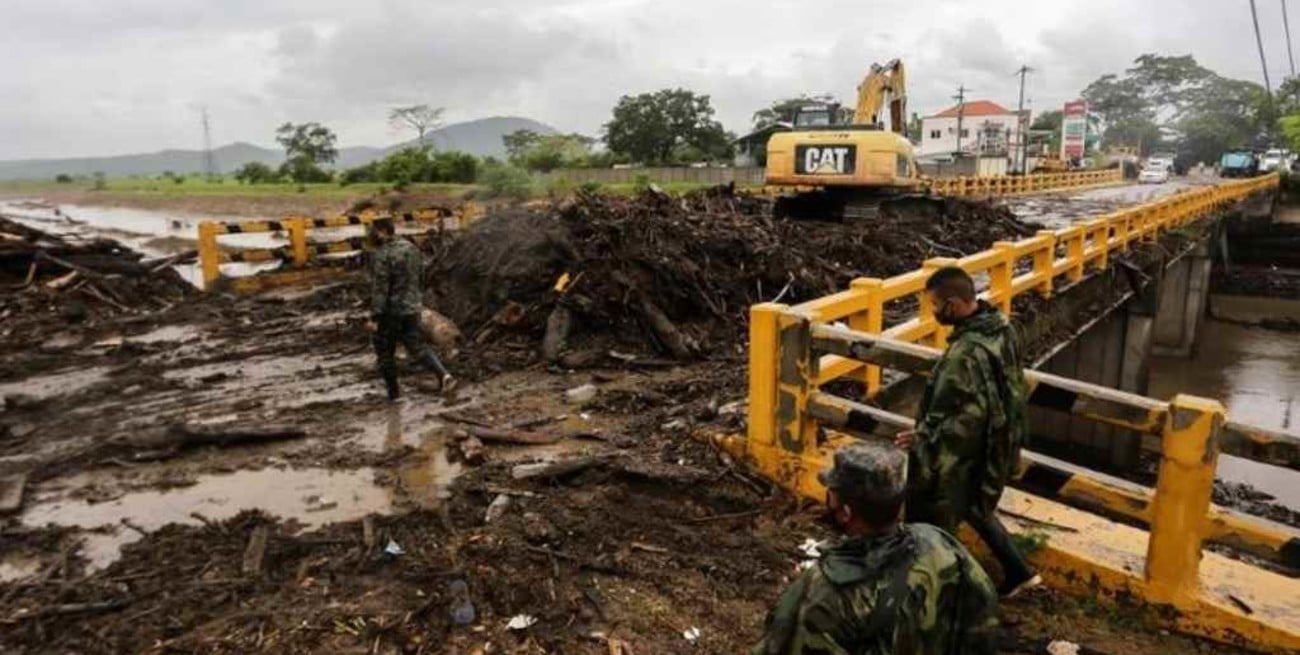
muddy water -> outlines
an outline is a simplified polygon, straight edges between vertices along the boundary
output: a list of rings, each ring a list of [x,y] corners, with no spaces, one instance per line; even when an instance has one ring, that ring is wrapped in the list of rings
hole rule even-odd
[[[1247,327],[1215,320],[1206,320],[1197,354],[1190,359],[1157,357],[1152,359],[1149,395],[1166,399],[1179,392],[1220,399],[1226,406],[1230,418],[1256,426],[1300,434],[1300,334]],[[1230,456],[1221,456],[1218,473],[1222,479],[1248,483],[1269,494],[1293,509],[1300,510],[1300,473]]]
[[[319,469],[264,469],[200,477],[196,484],[175,490],[133,492],[108,502],[97,503],[63,498],[47,500],[37,496],[20,517],[27,526],[38,527],[51,523],[100,531],[87,533],[85,544],[80,553],[90,561],[92,568],[104,567],[119,556],[121,547],[141,538],[135,528],[152,531],[171,523],[199,524],[194,512],[212,521],[228,518],[245,509],[258,508],[276,516],[295,519],[308,526],[317,526],[332,522],[359,518],[369,513],[382,513],[391,510],[392,495],[375,483],[373,470],[334,471]]]
[[[73,206],[54,207],[40,202],[0,201],[0,214],[30,227],[64,235],[112,238],[149,257],[160,257],[175,254],[193,248],[197,239],[197,225],[204,220],[243,220],[239,218],[170,211],[165,212],[119,207]],[[285,236],[266,233],[222,235],[221,244],[242,248],[274,248],[287,244]],[[276,265],[272,264],[228,264],[222,267],[227,274],[243,275]],[[201,276],[195,265],[182,265],[174,267],[188,281],[196,285],[201,284]]]

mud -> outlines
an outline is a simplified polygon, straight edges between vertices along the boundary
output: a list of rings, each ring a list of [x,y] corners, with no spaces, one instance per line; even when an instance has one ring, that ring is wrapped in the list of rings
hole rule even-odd
[[[43,330],[0,333],[0,382],[26,395],[0,412],[0,474],[21,471],[30,476],[23,510],[0,523],[0,651],[20,653],[202,652],[610,653],[610,641],[627,643],[636,653],[742,653],[757,636],[766,610],[796,569],[801,542],[828,536],[816,518],[691,435],[743,427],[745,299],[776,297],[794,276],[784,301],[841,287],[851,276],[902,272],[948,248],[977,250],[1028,227],[1001,212],[974,209],[988,220],[970,229],[918,215],[900,231],[925,235],[930,244],[849,225],[772,224],[732,197],[706,196],[685,207],[659,199],[594,201],[526,219],[557,223],[572,249],[558,249],[562,271],[523,265],[505,298],[523,306],[523,319],[501,320],[496,305],[466,319],[463,353],[448,363],[467,382],[451,396],[425,391],[419,372],[403,371],[408,401],[395,407],[382,401],[361,321],[366,311],[361,287],[353,282],[255,299],[201,296],[171,307],[146,307],[72,324],[45,317]],[[1048,639],[1066,639],[1116,655],[1208,651],[1203,643],[1162,634],[1130,607],[1114,613],[1045,592],[1005,606],[1004,653],[1040,653]],[[555,277],[584,274],[571,290],[594,301],[569,351],[599,354],[582,368],[543,363],[537,352]],[[138,447],[140,437],[177,423],[221,427],[298,426],[305,437],[232,448],[203,447],[160,456]],[[652,300],[705,348],[699,361],[670,361],[623,294],[631,288],[619,276],[653,283]],[[463,463],[455,446],[468,424],[519,426],[563,438],[549,446],[487,445],[485,465]],[[558,478],[514,479],[513,465],[597,456],[594,465]],[[477,615],[472,627],[452,626],[448,585],[466,581]],[[255,531],[264,526],[270,536],[260,566],[247,554]],[[501,494],[513,498],[503,515],[486,523],[487,508]],[[569,403],[565,391],[589,384],[596,388],[590,400]],[[527,630],[507,630],[506,621],[522,613],[537,619]],[[431,253],[440,271],[460,270],[443,250]],[[592,207],[616,212],[580,222]],[[693,275],[723,276],[695,289]],[[750,266],[746,258],[775,265],[775,272]],[[701,633],[693,645],[683,634],[693,627]],[[715,315],[705,298],[727,308]],[[581,239],[567,220],[586,227]]]

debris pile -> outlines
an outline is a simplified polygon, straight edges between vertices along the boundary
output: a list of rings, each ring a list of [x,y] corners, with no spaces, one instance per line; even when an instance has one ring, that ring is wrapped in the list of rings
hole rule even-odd
[[[26,227],[0,217],[0,316],[6,323],[6,337],[25,330],[41,332],[48,329],[50,317],[58,317],[63,323],[82,323],[104,316],[167,308],[193,294],[195,290],[171,268],[184,254],[157,260],[144,260],[142,255],[111,239],[82,240],[62,237]]]
[[[856,276],[889,276],[912,270],[930,256],[960,256],[985,249],[994,241],[1031,235],[1036,227],[1019,221],[1009,210],[984,202],[953,198],[887,202],[876,220],[857,223],[792,222],[771,220],[769,202],[721,188],[675,197],[651,190],[633,198],[580,193],[572,200],[546,210],[513,209],[488,216],[435,256],[429,281],[439,308],[480,344],[507,334],[519,337],[520,346],[541,339],[543,357],[584,360],[583,351],[605,353],[618,348],[688,359],[742,344],[748,307],[763,301],[797,303],[841,290]]]

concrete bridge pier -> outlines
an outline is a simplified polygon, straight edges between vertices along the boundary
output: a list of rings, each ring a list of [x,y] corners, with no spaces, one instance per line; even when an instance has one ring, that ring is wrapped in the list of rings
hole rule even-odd
[[[1150,361],[1152,355],[1190,357],[1195,352],[1208,301],[1214,235],[1209,235],[1194,247],[1173,260],[1132,273],[1130,280],[1145,275],[1144,284],[1135,284],[1129,297],[1083,330],[1072,341],[1040,365],[1039,370],[1141,395],[1148,393]],[[1141,437],[1133,432],[1080,418],[1049,407],[1031,407],[1030,427],[1036,443],[1049,442],[1046,449],[1075,461],[1113,470],[1129,470],[1139,465]]]
[[[1206,313],[1212,264],[1209,239],[1199,244],[1185,256],[1173,262],[1165,269],[1164,279],[1160,285],[1159,306],[1155,317],[1153,354],[1162,356],[1189,357],[1193,355],[1198,344],[1198,335]]]

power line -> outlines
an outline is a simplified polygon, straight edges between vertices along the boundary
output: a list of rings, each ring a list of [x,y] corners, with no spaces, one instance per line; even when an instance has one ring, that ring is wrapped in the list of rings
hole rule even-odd
[[[1292,52],[1292,45],[1286,4],[1286,0],[1279,0],[1281,7],[1287,47],[1288,57],[1291,76],[1293,79],[1296,75],[1294,58]]]
[[[1022,174],[1026,173],[1027,157],[1027,118],[1024,111],[1025,93],[1025,83],[1027,74],[1034,70],[1026,65],[1022,65],[1016,73],[1020,78],[1017,118],[1018,138],[1018,156],[1017,169]]]
[[[972,90],[960,85],[958,89],[958,94],[952,97],[958,101],[957,112],[956,154],[960,157],[961,151],[962,128],[963,124],[965,97],[966,93]]]
[[[1271,98],[1271,83],[1269,79],[1266,61],[1263,48],[1257,13],[1255,0],[1250,0],[1250,6],[1254,28],[1266,89]]]
[[[201,111],[203,132],[204,132],[204,159],[205,173],[208,178],[214,178],[216,175],[216,165],[212,146],[208,113],[206,107],[203,107]]]

